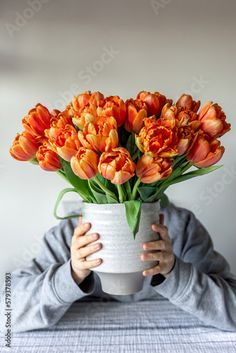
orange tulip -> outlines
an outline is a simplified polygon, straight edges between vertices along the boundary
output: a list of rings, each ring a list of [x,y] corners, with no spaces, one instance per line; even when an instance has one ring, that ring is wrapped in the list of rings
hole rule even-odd
[[[61,163],[59,158],[57,154],[53,151],[45,144],[40,146],[36,154],[36,157],[39,163],[39,166],[43,169],[47,171],[56,171],[60,169],[61,167]]]
[[[231,129],[231,125],[226,122],[226,118],[225,114],[222,110],[222,109],[217,103],[209,102],[201,109],[201,110],[199,114],[199,119],[201,122],[201,129],[208,134],[213,138],[215,138],[219,137],[223,135]]]
[[[161,125],[160,121],[154,117],[150,118],[144,118],[144,127],[140,131],[140,132],[136,137],[136,143],[138,147],[141,151],[145,153],[150,152],[154,155],[159,155],[159,157],[170,157],[178,154],[177,144],[178,144],[176,129],[173,130],[165,126]]]
[[[88,106],[90,107],[85,107],[82,113],[78,114],[75,112],[72,113],[72,119],[74,126],[76,126],[78,129],[83,130],[84,126],[89,123],[95,123],[98,119],[97,110],[96,106],[92,105]]]
[[[104,97],[100,92],[96,92],[92,93],[88,91],[76,97],[74,97],[71,103],[68,107],[70,114],[72,118],[73,124],[77,127],[82,130],[84,128],[85,124],[90,122],[94,122],[97,120],[99,113],[98,115],[98,110],[102,107],[104,106],[105,102]]]
[[[76,154],[76,155],[71,158],[71,167],[74,173],[82,179],[88,179],[92,178],[97,174],[98,168],[98,160],[99,158],[96,152],[92,151],[92,150],[81,147]]]
[[[180,155],[187,153],[187,152],[191,147],[193,143],[197,137],[197,133],[195,133],[193,128],[191,127],[193,126],[187,126],[187,125],[178,128],[178,143],[177,148],[179,156]]]
[[[177,116],[178,110],[176,106],[172,106],[170,103],[166,103],[162,109],[160,119],[158,119],[158,123],[164,126],[172,129],[176,126],[177,120]]]
[[[76,154],[78,150],[81,146],[80,142],[78,138],[78,132],[72,125],[68,124],[63,128],[57,128],[51,127],[48,131],[47,129],[46,135],[48,138],[53,150],[58,153],[58,155],[62,158],[67,161],[70,161],[72,157]]]
[[[28,115],[23,118],[22,121],[23,126],[25,130],[32,134],[34,136],[41,140],[44,136],[44,131],[50,127],[51,115],[47,108],[41,104],[37,104],[35,108],[31,109],[28,113]]]
[[[199,134],[195,140],[187,156],[188,160],[189,160],[196,166],[200,168],[202,168],[210,166],[218,162],[221,158],[224,152],[224,147],[220,145],[220,141],[219,141],[215,139],[211,139],[208,135],[204,134]]]
[[[141,182],[149,184],[150,183],[157,182],[157,181],[167,177],[172,173],[172,163],[171,159],[167,158],[165,158],[155,157],[150,154],[145,154],[138,160],[136,170],[136,174],[141,180]]]
[[[163,125],[172,129],[176,126],[178,127],[183,126],[187,126],[191,125],[193,128],[195,132],[197,130],[196,129],[200,127],[201,123],[199,122],[197,113],[190,111],[178,110],[177,106],[174,106],[169,103],[166,103],[162,110],[160,118],[158,121],[161,125]]]
[[[35,155],[37,150],[38,150],[39,144],[35,137],[30,134],[29,132],[25,131],[20,134],[17,134],[10,149],[10,153],[12,157],[20,161],[28,161],[32,159]]]
[[[117,147],[118,143],[117,123],[114,117],[109,117],[101,116],[94,122],[86,123],[83,130],[78,132],[78,136],[81,143],[85,148],[92,149],[95,151],[100,152],[109,151],[113,148]]]
[[[124,124],[126,117],[126,106],[123,100],[118,96],[112,96],[105,98],[105,104],[102,109],[101,107],[102,115],[108,116],[112,116],[116,119],[118,127],[122,126]]]
[[[71,105],[73,109],[73,110],[79,114],[81,114],[85,108],[91,105],[93,105],[96,107],[103,106],[105,102],[104,101],[104,96],[103,94],[99,92],[95,92],[91,93],[91,91],[87,91],[75,97],[72,100]]]
[[[134,176],[135,168],[135,163],[133,162],[129,153],[126,149],[122,147],[113,148],[111,152],[104,152],[100,157],[98,168],[100,174],[105,178],[109,180],[114,184],[122,184],[124,183]]]
[[[141,100],[146,103],[148,111],[147,110],[148,116],[155,115],[160,115],[162,109],[164,105],[168,102],[173,102],[169,100],[168,101],[166,97],[158,92],[151,93],[146,91],[143,91],[139,92],[136,98]]]
[[[177,108],[180,110],[190,111],[197,112],[200,106],[200,101],[194,101],[191,95],[186,94],[182,94],[179,98],[176,103]]]
[[[125,124],[125,129],[129,132],[135,132],[137,135],[141,129],[143,125],[143,119],[148,116],[147,115],[147,105],[142,101],[138,99],[129,99],[126,101],[127,111],[127,118]]]

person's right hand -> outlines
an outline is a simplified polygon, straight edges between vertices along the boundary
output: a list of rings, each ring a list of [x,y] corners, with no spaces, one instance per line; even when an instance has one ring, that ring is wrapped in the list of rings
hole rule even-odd
[[[91,227],[91,223],[82,223],[82,216],[79,219],[79,225],[75,228],[74,233],[72,238],[71,249],[71,259],[72,275],[75,281],[79,284],[83,282],[83,281],[91,272],[90,268],[93,268],[101,264],[102,260],[100,257],[96,259],[88,261],[86,260],[86,256],[95,252],[101,249],[102,243],[90,244],[98,239],[99,239],[99,234],[96,233],[86,234]]]

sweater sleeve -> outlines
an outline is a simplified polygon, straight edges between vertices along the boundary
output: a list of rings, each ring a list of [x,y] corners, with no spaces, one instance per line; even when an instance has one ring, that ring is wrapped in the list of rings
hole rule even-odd
[[[223,330],[236,331],[236,278],[230,272],[230,268],[228,263],[223,256],[214,250],[212,241],[207,231],[192,212],[189,212],[183,230],[183,234],[176,234],[184,239],[178,242],[177,250],[181,243],[181,250],[176,256],[175,266],[169,276],[159,284],[151,284],[158,293],[167,298],[174,304],[186,311],[194,315],[204,323],[218,328]],[[153,279],[152,283],[156,283]],[[181,228],[177,227],[178,231]]]
[[[19,332],[50,327],[59,321],[59,320],[66,312],[73,302],[93,293],[95,289],[96,277],[92,270],[88,277],[79,285],[74,281],[71,271],[70,250],[70,244],[73,232],[73,225],[71,220],[67,220],[52,228],[44,235],[40,254],[36,258],[32,259],[29,265],[25,268],[15,270],[11,273],[12,319],[12,332]],[[4,288],[3,290],[1,304],[1,311],[4,315]],[[2,324],[5,320],[1,318]]]

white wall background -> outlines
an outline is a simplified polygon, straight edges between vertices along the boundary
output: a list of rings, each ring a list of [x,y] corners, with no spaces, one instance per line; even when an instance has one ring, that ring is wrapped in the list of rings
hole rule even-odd
[[[125,98],[136,95],[139,90],[158,90],[175,99],[183,92],[190,92],[197,100],[200,96],[202,102],[213,100],[222,105],[232,125],[232,132],[221,139],[227,150],[222,160],[224,167],[211,175],[183,183],[170,189],[168,194],[176,204],[193,210],[210,232],[217,250],[225,256],[231,265],[232,271],[236,274],[236,262],[235,251],[236,243],[235,220],[236,191],[235,128],[235,73],[236,51],[235,45],[236,27],[235,19],[236,5],[235,0],[155,0],[151,1],[109,0],[91,1],[35,0],[1,1],[0,6],[1,21],[0,50],[0,95],[1,99],[0,160],[0,210],[1,224],[0,275],[26,263],[40,250],[40,240],[46,230],[57,223],[52,214],[55,198],[65,184],[56,174],[47,173],[30,164],[17,162],[9,156],[8,149],[17,131],[21,131],[21,119],[35,103],[40,102],[51,108],[61,108],[76,94],[85,90],[99,90],[107,95],[118,94]],[[109,57],[103,54],[108,51]]]

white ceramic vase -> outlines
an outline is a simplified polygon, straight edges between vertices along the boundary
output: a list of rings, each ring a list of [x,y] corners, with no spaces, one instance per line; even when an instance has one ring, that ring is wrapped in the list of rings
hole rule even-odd
[[[102,258],[102,263],[93,270],[100,277],[102,289],[104,292],[115,295],[129,295],[142,290],[144,278],[142,271],[154,266],[157,262],[155,261],[142,261],[140,255],[143,251],[143,243],[153,240],[157,240],[160,236],[151,229],[151,224],[159,222],[160,201],[152,203],[142,203],[139,231],[134,239],[126,220],[125,209],[125,204],[101,204],[83,203],[82,210],[83,222],[90,222],[92,227],[89,233],[94,232],[99,233],[100,237],[96,242],[102,242],[102,249],[86,257],[90,260],[97,258]]]

